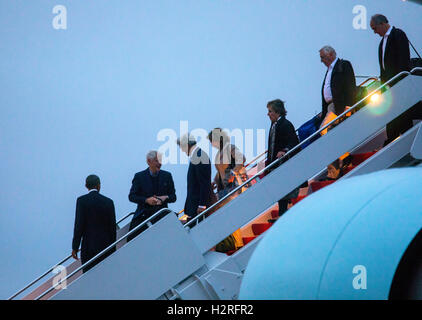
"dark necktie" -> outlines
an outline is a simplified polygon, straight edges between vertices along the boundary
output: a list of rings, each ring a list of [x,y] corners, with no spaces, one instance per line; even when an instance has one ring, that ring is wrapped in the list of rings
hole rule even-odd
[[[276,122],[274,122],[271,127],[270,131],[271,143],[270,148],[272,158],[274,155],[275,139],[275,128]]]

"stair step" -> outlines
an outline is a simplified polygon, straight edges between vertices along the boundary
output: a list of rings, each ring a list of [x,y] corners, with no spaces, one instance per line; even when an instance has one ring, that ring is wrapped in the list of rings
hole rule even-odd
[[[353,154],[352,157],[351,163],[353,166],[357,166],[363,162],[376,153],[376,151],[372,151],[372,152],[361,153],[357,154]]]
[[[299,196],[295,198],[291,199],[291,204],[294,205],[296,204],[305,198],[307,195],[302,195],[304,196]]]
[[[349,166],[345,168],[343,168],[343,175],[345,175],[357,167],[355,166]]]
[[[230,256],[236,252],[238,250],[229,250],[231,251],[227,251],[226,253],[229,257]]]
[[[257,237],[255,236],[251,237],[242,237],[243,243],[245,245],[252,241]]]
[[[314,181],[310,183],[310,185],[312,192],[314,192],[327,186],[335,182],[335,180],[328,180],[326,181]]]
[[[257,224],[252,224],[252,229],[253,233],[257,236],[261,234],[270,228],[272,224],[268,223],[255,223]]]

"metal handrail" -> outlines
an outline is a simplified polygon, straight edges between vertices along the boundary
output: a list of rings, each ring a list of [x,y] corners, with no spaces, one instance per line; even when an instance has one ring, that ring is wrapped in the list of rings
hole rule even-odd
[[[401,72],[363,98],[353,106],[349,109],[344,112],[325,126],[310,136],[288,152],[281,158],[276,160],[247,180],[241,185],[236,188],[229,193],[212,206],[208,208],[189,222],[185,224],[185,228],[190,226],[194,221],[196,221],[209,210],[217,205],[230,196],[234,194],[239,190],[250,182],[258,177],[267,170],[271,168],[277,163],[282,161],[282,159],[294,151],[300,146],[314,137],[334,122],[345,114],[353,110],[365,100],[379,90],[400,76],[405,74],[409,75],[416,71],[422,71],[422,67],[414,67],[410,72],[404,71]],[[15,294],[8,298],[9,301],[14,298],[23,292],[44,277],[53,270],[56,266],[61,264],[67,261],[73,255],[69,255],[40,276]],[[369,77],[358,86],[361,86],[369,80],[373,80],[377,81],[379,79],[375,77]],[[266,151],[247,164],[245,168],[258,159],[258,158],[267,153]],[[117,225],[134,213],[130,213],[124,217],[117,222]],[[124,236],[127,236],[138,229],[136,228]],[[119,242],[123,237],[116,241]],[[87,265],[92,259],[86,263]],[[79,270],[83,267],[81,266],[78,270]],[[363,76],[357,76],[360,77],[365,77]]]
[[[261,157],[267,153],[268,152],[267,150],[265,151],[259,155],[257,156],[252,160],[244,166],[246,168],[256,161]]]
[[[252,177],[247,180],[242,184],[234,189],[214,204],[193,218],[192,220],[185,224],[185,228],[189,228],[194,222],[198,223],[199,219],[213,208],[222,203],[226,199],[233,195],[242,188],[252,181],[257,178],[263,173],[270,169],[297,150],[304,144],[318,135],[327,128],[343,116],[357,108],[362,103],[375,93],[380,90],[387,86],[387,85],[403,75],[410,76],[410,72],[406,71],[402,71],[382,85],[375,89],[363,98],[341,114],[314,133],[290,150],[280,158],[275,160],[270,164],[257,173]],[[422,68],[414,68],[411,72],[416,69],[422,69]]]
[[[110,245],[95,256],[68,275],[63,279],[62,279],[55,285],[51,287],[45,291],[34,300],[38,300],[40,299],[44,296],[46,295],[58,286],[59,286],[68,279],[88,265],[90,264],[96,259],[113,248],[121,241],[129,236],[138,230],[143,226],[149,222],[155,217],[164,212],[168,210],[169,213],[173,211],[167,208],[162,208],[146,220],[141,223],[129,232],[121,237],[112,244]]]
[[[132,212],[128,214],[119,220],[116,224],[117,226],[119,224],[126,219],[135,213],[136,212]]]
[[[356,76],[356,78],[366,78],[363,82],[358,85],[358,87],[360,87],[367,83],[367,82],[371,80],[376,81],[380,80],[377,77],[373,76]],[[266,154],[268,151],[269,150],[264,151],[264,152],[257,156],[243,167],[247,168],[249,166],[262,156]],[[298,130],[299,129],[294,130],[297,132]]]
[[[416,71],[422,71],[422,67],[417,67],[413,68],[410,72],[411,74]]]
[[[70,255],[68,256],[54,266],[49,269],[44,273],[36,279],[34,280],[29,284],[10,297],[6,300],[11,300],[23,292],[37,282],[48,274],[56,267],[67,261],[68,259],[72,257],[72,255]]]
[[[20,294],[47,275],[59,265],[61,265],[72,257],[71,253],[70,255],[66,257],[62,260],[49,269],[40,276],[27,285],[16,293],[7,299],[7,300],[11,300],[13,299]],[[124,217],[119,220],[116,224],[117,225],[123,221],[131,215],[135,213],[131,212]]]
[[[358,87],[360,87],[364,85],[366,83],[371,80],[376,81],[380,80],[376,77],[370,77],[368,78],[361,83]]]
[[[355,75],[355,78],[374,78],[379,79],[375,76],[372,76],[360,75]]]

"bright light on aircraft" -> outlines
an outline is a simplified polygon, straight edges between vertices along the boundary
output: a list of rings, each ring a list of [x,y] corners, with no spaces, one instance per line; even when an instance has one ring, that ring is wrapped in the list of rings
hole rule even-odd
[[[391,91],[387,88],[382,94],[377,90],[371,94],[367,101],[368,101],[368,105],[370,112],[374,114],[375,115],[380,115],[384,114],[390,109],[392,101]]]
[[[381,95],[378,93],[373,93],[375,94],[371,95],[370,100],[371,104],[376,105],[380,103],[382,99],[381,100]]]

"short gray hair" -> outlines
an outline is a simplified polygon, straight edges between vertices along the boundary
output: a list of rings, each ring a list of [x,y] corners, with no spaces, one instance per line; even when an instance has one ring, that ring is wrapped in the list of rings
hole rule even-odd
[[[159,154],[156,150],[152,150],[148,152],[146,156],[146,160],[149,161],[147,160],[152,160],[158,157],[159,155]]]
[[[327,45],[323,47],[318,51],[322,51],[327,54],[334,54],[334,56],[336,56],[336,52],[335,49],[328,45]]]
[[[376,14],[371,17],[371,21],[376,25],[382,24],[384,23],[388,23],[388,20],[384,15],[380,14]]]

